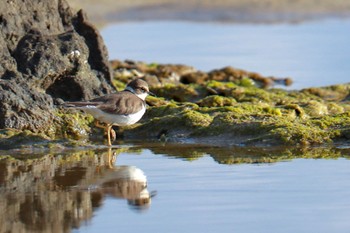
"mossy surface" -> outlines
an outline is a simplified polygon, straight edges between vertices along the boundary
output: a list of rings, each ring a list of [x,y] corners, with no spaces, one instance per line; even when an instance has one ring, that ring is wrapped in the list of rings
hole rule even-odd
[[[60,124],[56,132],[56,137],[59,138],[65,138],[77,140],[88,138],[91,131],[91,127],[93,124],[94,120],[92,116],[88,114],[86,114],[76,110],[69,110],[65,109],[65,110],[61,109],[56,112],[57,117],[60,119],[59,125]]]
[[[129,140],[154,140],[196,143],[260,146],[297,145],[303,146],[314,145],[331,145],[337,143],[349,144],[350,138],[350,84],[343,84],[320,88],[310,88],[298,91],[289,91],[278,88],[262,88],[256,82],[263,82],[263,77],[259,76],[258,81],[250,76],[237,74],[231,69],[223,69],[218,72],[210,73],[198,72],[189,67],[178,65],[145,64],[141,63],[126,64],[117,62],[113,66],[115,70],[115,78],[113,82],[119,90],[123,89],[128,81],[136,74],[143,77],[149,83],[151,91],[156,93],[157,97],[148,97],[146,101],[149,106],[142,120],[134,125],[118,129],[117,136]],[[55,141],[63,139],[69,141],[69,145],[77,146],[86,145],[96,140],[103,145],[103,130],[96,128],[93,123],[93,117],[80,111],[58,108],[52,126],[44,132],[33,132],[25,134],[12,130],[1,130],[0,135],[0,146],[8,144],[15,145],[44,141],[48,147],[55,147]],[[231,74],[239,75],[235,79],[227,78]],[[19,140],[23,135],[29,140]],[[196,74],[201,81],[196,82]]]
[[[350,94],[350,84],[344,84],[321,88],[310,88],[298,91],[289,91],[278,88],[262,88],[257,82],[271,82],[260,76],[258,80],[251,78],[257,75],[241,75],[231,68],[226,68],[210,73],[197,72],[182,66],[136,63],[129,67],[125,64],[116,63],[115,70],[115,82],[120,86],[129,81],[131,73],[142,74],[149,83],[152,92],[156,93],[157,97],[150,97],[146,100],[149,106],[145,115],[139,123],[133,126],[122,128],[120,132],[127,139],[142,139],[147,138],[151,140],[191,142],[237,145],[257,145],[261,146],[274,145],[319,145],[340,143],[347,143],[350,136],[349,98]],[[72,138],[79,139],[75,135],[82,127],[72,127],[68,122],[66,131]],[[200,74],[200,81],[196,82],[196,73]],[[235,75],[239,78],[231,79],[228,75]],[[84,125],[91,126],[91,119]],[[182,83],[178,81],[184,80],[188,83]],[[124,69],[119,73],[120,68]]]
[[[275,88],[265,89],[255,85],[255,81],[246,76],[241,79],[232,81],[225,79],[208,79],[199,83],[181,84],[168,84],[150,89],[156,91],[160,101],[153,100],[145,116],[137,126],[123,131],[128,138],[149,138],[172,141],[208,142],[228,144],[251,145],[298,145],[302,146],[309,145],[321,145],[339,143],[348,143],[350,123],[349,109],[350,84],[344,84],[321,88],[313,88],[297,91],[290,91]]]

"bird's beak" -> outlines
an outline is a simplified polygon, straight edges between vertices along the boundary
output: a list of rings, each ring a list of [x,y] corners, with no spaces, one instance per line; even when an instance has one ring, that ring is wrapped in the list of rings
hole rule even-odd
[[[156,97],[156,96],[153,92],[149,91],[148,94],[152,96]]]

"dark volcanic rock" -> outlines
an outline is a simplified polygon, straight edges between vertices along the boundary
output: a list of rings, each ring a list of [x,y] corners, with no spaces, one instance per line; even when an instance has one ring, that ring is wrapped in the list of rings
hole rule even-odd
[[[56,99],[71,100],[88,99],[111,92],[113,90],[107,52],[102,39],[98,32],[87,20],[82,10],[74,15],[65,0],[35,1],[5,0],[0,3],[0,124],[0,128],[14,128],[22,130],[26,129],[35,132],[48,130],[55,118],[54,111],[54,103]]]

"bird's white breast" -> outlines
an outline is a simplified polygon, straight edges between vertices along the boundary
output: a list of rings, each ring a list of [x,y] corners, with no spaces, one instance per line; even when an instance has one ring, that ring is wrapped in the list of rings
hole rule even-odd
[[[133,114],[125,115],[119,115],[107,113],[102,111],[95,106],[91,106],[89,105],[87,106],[82,107],[78,108],[81,109],[90,114],[96,119],[102,122],[119,126],[131,125],[137,122],[141,119],[144,114],[146,110],[146,108],[144,105],[140,111]]]

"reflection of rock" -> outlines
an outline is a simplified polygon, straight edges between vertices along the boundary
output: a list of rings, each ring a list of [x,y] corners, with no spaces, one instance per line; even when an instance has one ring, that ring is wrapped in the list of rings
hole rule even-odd
[[[67,192],[56,186],[53,180],[57,175],[56,171],[60,158],[47,156],[42,158],[30,160],[14,160],[10,158],[0,161],[1,172],[0,177],[0,208],[5,212],[0,217],[0,232],[69,232],[72,227],[78,227],[82,221],[92,218],[92,208],[89,193],[76,190],[71,192]],[[65,169],[71,169],[73,164],[65,164]]]
[[[213,160],[220,164],[243,164],[272,163],[299,158],[317,159],[318,158],[329,158],[334,159],[342,157],[349,158],[350,148],[308,148],[288,147],[284,146],[278,147],[267,147],[263,148],[259,147],[228,147],[204,145],[169,143],[162,145],[149,143],[147,144],[141,144],[141,148],[147,148],[155,154],[159,154],[192,161],[208,155],[213,158]]]
[[[0,215],[0,232],[69,232],[71,228],[76,228],[80,226],[81,222],[89,220],[93,215],[93,211],[102,204],[106,196],[127,199],[128,203],[138,207],[145,206],[149,207],[151,195],[146,189],[147,185],[146,177],[140,169],[132,166],[112,166],[109,153],[99,154],[88,152],[81,152],[75,154],[60,156],[46,156],[23,160],[23,156],[17,159],[4,157],[0,161],[0,208],[5,214]]]

